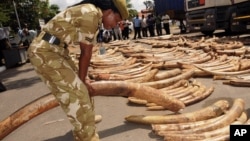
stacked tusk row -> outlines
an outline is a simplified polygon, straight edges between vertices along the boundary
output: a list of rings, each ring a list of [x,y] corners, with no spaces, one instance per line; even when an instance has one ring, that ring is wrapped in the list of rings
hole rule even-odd
[[[234,103],[230,106],[229,102],[225,100],[220,100],[209,106],[200,110],[188,113],[185,113],[174,115],[154,116],[132,115],[125,118],[127,121],[132,122],[144,124],[151,124],[153,132],[160,136],[164,137],[164,141],[205,141],[203,140],[210,141],[220,141],[229,140],[230,125],[236,124],[241,125],[250,124],[250,119],[247,117],[244,99],[234,99]]]
[[[121,79],[128,84],[127,82],[139,83],[143,85],[157,90],[159,94],[165,97],[172,97],[168,100],[181,101],[186,106],[193,104],[206,98],[212,94],[214,87],[208,87],[193,78],[194,77],[212,76],[216,80],[220,79],[227,80],[222,84],[228,84],[238,86],[250,86],[250,70],[249,49],[241,42],[230,39],[223,39],[215,37],[211,38],[190,39],[185,37],[171,35],[169,36],[154,38],[149,38],[135,41],[135,43],[130,43],[126,40],[124,45],[122,41],[117,41],[106,45],[110,51],[115,50],[126,58],[133,60],[133,63],[127,63],[126,59],[121,59],[120,65],[116,66],[107,65],[106,69],[96,67],[95,62],[92,61],[94,67],[89,71],[89,75],[97,81],[104,80],[107,84],[110,80],[119,82]],[[204,140],[229,140],[229,126],[233,124],[249,124],[250,122],[245,111],[245,107],[244,100],[237,98],[231,107],[227,100],[220,100],[208,107],[195,112],[158,116],[133,115],[125,118],[127,121],[132,122],[146,124],[150,124],[154,133],[163,137],[167,141],[179,141],[183,140],[187,141]],[[168,110],[173,111],[173,107],[163,106],[160,99],[153,102],[149,99],[153,99],[154,95],[143,97],[128,95],[128,101],[134,103],[144,105],[150,110]]]

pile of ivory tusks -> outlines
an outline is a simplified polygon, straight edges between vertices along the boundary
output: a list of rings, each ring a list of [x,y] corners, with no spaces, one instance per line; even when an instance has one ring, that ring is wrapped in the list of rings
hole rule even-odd
[[[162,95],[163,92],[157,89],[137,83],[128,82],[120,81],[97,81],[92,83],[91,84],[95,91],[95,96],[120,96],[133,97],[145,100],[149,102],[155,103],[169,110],[174,112],[178,112],[186,107],[183,102],[170,95]],[[57,101],[53,95],[49,94],[44,96],[37,99],[22,107],[12,114],[0,122],[0,140],[1,140],[24,123],[41,114],[46,111],[55,107],[59,105]]]
[[[250,69],[250,61],[248,58],[244,58],[244,55],[240,56],[230,56],[226,54],[221,55],[211,50],[208,52],[206,52],[202,49],[198,49],[190,48],[186,46],[176,46],[178,47],[162,48],[156,48],[148,49],[144,49],[144,51],[138,50],[141,52],[135,52],[139,49],[129,48],[123,48],[119,49],[125,56],[129,57],[133,57],[137,58],[137,61],[149,63],[149,62],[153,63],[153,68],[162,69],[178,68],[185,69],[195,68],[195,76],[205,76],[217,74],[223,74],[234,75],[238,74],[249,73]],[[201,66],[207,66],[207,69],[203,67]],[[135,47],[139,48],[138,46]]]
[[[129,80],[133,82],[143,82],[150,81],[150,77],[151,77],[158,71],[154,69],[161,70],[179,68],[185,71],[189,69],[194,69],[195,72],[193,76],[202,76],[225,75],[229,75],[250,74],[250,61],[245,55],[250,52],[250,50],[241,42],[230,39],[218,38],[215,37],[206,39],[203,37],[200,39],[189,39],[185,37],[179,36],[175,36],[171,35],[171,36],[144,39],[134,41],[137,43],[143,43],[152,46],[148,48],[144,46],[139,44],[133,45],[128,46],[128,41],[124,42],[127,43],[123,47],[115,48],[116,52],[122,53],[125,57],[129,58],[134,57],[136,65],[132,65],[132,62],[128,65],[124,63],[120,63],[120,66],[124,64],[124,72],[131,68],[131,67],[135,67],[143,71],[143,65],[146,65],[152,63],[152,69],[149,74],[143,73],[139,75],[134,75],[129,73],[123,74],[119,71],[117,75],[116,70],[119,66],[116,66],[115,70],[110,70],[105,74],[98,74],[100,71],[94,71],[95,78],[105,80],[109,79],[112,80],[118,79],[119,80]],[[241,53],[237,52],[238,48],[239,49],[244,51]],[[241,82],[236,83],[240,85],[241,83],[245,84],[246,82],[239,81]],[[234,50],[235,53],[232,53],[228,50]],[[235,84],[232,80],[230,84]],[[118,43],[122,46],[123,42]],[[141,67],[138,63],[140,63]],[[118,42],[114,43],[117,44]]]
[[[181,101],[187,106],[191,104],[195,103],[204,99],[211,95],[214,90],[214,87],[207,88],[206,86],[195,80],[193,81],[181,80],[170,86],[160,89],[161,90],[162,90],[164,95],[168,95],[172,96]],[[164,108],[164,107],[148,101],[133,97],[128,97],[128,100],[131,102],[138,104],[142,104],[146,106],[148,110],[163,110],[167,108]]]
[[[241,42],[221,39],[215,37],[207,39],[203,37],[201,39],[191,40],[181,36],[177,37],[177,36],[170,35],[161,37],[148,39],[138,40],[134,41],[137,43],[142,43],[150,45],[152,47],[146,47],[139,44],[129,45],[129,41],[116,41],[111,43],[110,46],[111,50],[105,55],[94,55],[91,61],[93,69],[89,70],[89,75],[92,79],[99,80],[125,81],[130,82],[140,83],[159,89],[169,89],[170,86],[182,80],[187,80],[193,76],[231,75],[246,74],[250,72],[250,60],[245,58],[244,57],[244,53],[238,52],[237,49],[243,50],[247,53],[247,50]],[[184,86],[174,89],[170,92],[166,93],[174,96],[182,101],[187,105],[196,102],[205,98],[213,92],[213,88],[204,88],[205,86],[190,83],[187,89],[190,90],[183,93],[185,89]],[[165,109],[153,103],[147,101],[132,97],[128,97],[129,101],[140,104],[145,104],[150,110]],[[245,80],[229,80],[227,84],[242,85],[247,86],[250,84]],[[157,77],[160,73],[171,74],[173,69],[174,74],[178,73],[177,69],[182,69],[181,73],[156,80]],[[237,53],[231,53],[232,48]],[[190,75],[192,71],[195,72]]]
[[[89,71],[89,77],[97,81],[103,80],[108,81],[121,81],[138,83],[158,89],[162,89],[164,95],[170,95],[163,89],[170,89],[173,85],[177,86],[179,81],[185,80],[189,80],[194,74],[193,68],[184,72],[179,68],[175,68],[164,70],[154,67],[152,62],[142,62],[139,57],[134,56],[136,55],[126,56],[126,53],[130,54],[129,50],[125,53],[118,52],[119,48],[115,48],[112,50],[106,50],[108,51],[105,55],[94,54],[91,60],[91,64],[92,68]],[[209,96],[213,92],[213,88],[207,88],[203,85],[199,83],[199,85],[194,83],[190,83],[188,88],[185,86],[178,86],[188,90],[184,94],[183,91],[179,91],[177,90],[173,96],[182,101],[187,105],[188,105],[201,100]],[[133,50],[141,51],[149,53],[155,53],[154,56],[160,55],[161,57],[166,56],[171,56],[169,53],[177,50],[175,48],[169,49],[161,49],[157,48],[149,49],[138,46],[133,48]],[[129,101],[134,103],[141,104],[145,104],[151,110],[158,110],[167,109],[159,105],[158,105],[149,101],[132,97],[128,97]],[[123,51],[127,49],[127,47],[123,47]],[[178,89],[181,90],[181,88]]]
[[[153,81],[141,83],[141,84],[155,88],[159,90],[163,91],[163,95],[170,95],[183,102],[186,106],[207,98],[213,91],[214,87],[207,88],[206,86],[199,82],[195,80],[189,80],[192,76],[194,72],[192,70],[182,73],[180,69],[172,69],[174,70],[164,71],[156,74]],[[129,101],[134,103],[146,105],[148,110],[164,110],[165,108],[161,106],[151,102],[137,98],[133,97],[128,97]]]
[[[190,69],[189,71],[183,72],[179,68],[168,70],[164,70],[166,71],[156,69],[152,69],[152,63],[149,63],[143,66],[139,67],[140,63],[131,64],[124,60],[124,65],[116,67],[98,68],[89,71],[90,77],[96,80],[115,81],[120,81],[140,83],[144,85],[159,89],[163,91],[164,95],[172,95],[176,98],[182,101],[187,105],[194,103],[203,99],[210,95],[213,91],[212,87],[207,89],[205,86],[199,83],[191,83],[187,84],[187,80],[185,86],[180,83],[181,81],[190,79],[194,75],[194,71]],[[146,100],[140,99],[133,97],[128,97],[129,101],[134,103],[141,104],[145,104],[149,110],[162,110],[166,108]],[[135,59],[131,58],[128,58],[129,60],[134,62]],[[174,90],[170,94],[170,89]],[[132,68],[136,66],[138,68]]]
[[[130,41],[114,42],[110,44],[112,49],[108,49],[104,55],[94,53],[91,62],[92,69],[89,70],[89,76],[97,80],[106,80],[92,83],[97,95],[112,95],[129,97],[129,101],[146,104],[151,109],[167,109],[174,112],[178,112],[187,105],[199,100],[204,99],[212,93],[213,87],[207,89],[204,85],[195,81],[188,81],[193,75],[214,75],[229,74],[229,75],[249,73],[250,66],[247,59],[243,56],[250,51],[245,49],[240,42],[227,43],[226,48],[222,45],[215,43],[217,38],[208,39],[202,38],[196,41],[193,41],[180,36],[176,37],[171,35],[162,37],[135,41],[151,45],[154,48],[146,48],[141,45],[129,46]],[[244,112],[244,102],[240,99],[236,99],[232,107],[227,111],[229,105],[227,101],[218,101],[210,107],[192,113],[164,116],[132,116],[126,117],[127,121],[152,124],[153,130],[158,134],[165,137],[166,140],[199,140],[210,139],[214,141],[217,139],[228,139],[228,128],[229,124],[248,124],[246,115]],[[0,141],[6,136],[24,123],[50,109],[59,105],[52,94],[48,94],[29,103],[15,112],[5,119],[0,122]],[[78,63],[79,53],[70,53],[76,64]],[[235,55],[235,58],[227,57],[227,55]],[[241,63],[235,66],[236,61]],[[98,53],[98,48],[94,50]],[[197,68],[201,71],[197,73]],[[222,132],[219,137],[218,132]]]
[[[153,132],[160,136],[163,136],[165,141],[220,141],[229,140],[229,131],[230,125],[235,124],[250,124],[250,120],[249,120],[245,111],[245,103],[243,99],[238,98],[234,99],[233,103],[230,107],[230,103],[226,100],[219,100],[211,105],[199,110],[191,112],[186,113],[166,115],[160,116],[155,115],[153,116],[139,115],[135,115],[127,116],[125,119],[130,122],[138,123],[143,124],[148,124],[152,126]]]

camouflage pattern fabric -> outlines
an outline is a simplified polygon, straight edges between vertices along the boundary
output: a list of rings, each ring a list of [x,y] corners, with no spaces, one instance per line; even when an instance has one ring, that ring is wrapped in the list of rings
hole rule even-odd
[[[43,27],[43,31],[47,32],[59,38],[60,38],[61,42],[68,43],[66,44],[74,43],[79,44],[77,43],[82,42],[88,44],[92,44],[96,42],[96,36],[98,28],[101,23],[102,13],[100,9],[91,4],[82,4],[84,5],[80,5],[73,7],[69,8],[66,10],[60,13],[51,20]]]
[[[95,41],[98,25],[101,21],[102,14],[100,10],[94,6],[89,4],[85,4],[70,8],[60,13],[47,23],[38,37],[34,39],[28,51],[30,61],[34,68],[37,73],[49,88],[60,104],[61,107],[67,116],[74,128],[73,133],[75,141],[99,141],[98,135],[95,130],[96,130],[94,116],[95,116],[93,104],[89,96],[87,88],[78,76],[78,70],[74,63],[69,56],[67,48],[64,48],[64,42],[68,43],[72,42],[77,43],[82,42],[90,44],[94,43]],[[51,44],[46,41],[42,40],[42,38],[46,31],[47,32],[59,38],[61,42],[60,45],[55,45]]]

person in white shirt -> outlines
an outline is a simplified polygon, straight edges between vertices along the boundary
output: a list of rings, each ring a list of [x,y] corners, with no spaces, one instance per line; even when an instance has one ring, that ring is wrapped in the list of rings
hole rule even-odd
[[[26,29],[20,30],[19,29],[18,34],[20,38],[19,46],[20,44],[24,44],[22,45],[25,46],[29,47],[30,44],[37,35],[37,32],[34,30],[29,30],[25,28]]]
[[[122,40],[122,35],[121,30],[118,22],[117,25],[113,28],[114,36],[114,40]]]
[[[147,20],[143,14],[142,16],[142,20],[141,24],[142,30],[142,36],[144,37],[148,37],[147,30],[148,26],[147,25]]]
[[[168,14],[166,12],[166,14],[162,16],[163,27],[164,27],[166,34],[170,34],[170,29],[169,24],[170,18]]]

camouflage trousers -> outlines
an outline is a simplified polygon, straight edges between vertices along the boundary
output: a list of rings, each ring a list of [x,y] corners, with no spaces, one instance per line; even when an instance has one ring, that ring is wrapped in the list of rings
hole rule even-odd
[[[40,77],[45,83],[51,91],[58,101],[61,107],[66,114],[70,122],[73,126],[73,134],[75,141],[99,141],[99,137],[95,130],[96,130],[94,117],[95,115],[93,105],[89,96],[87,88],[78,76],[77,68],[71,59],[68,55],[67,49],[64,49],[63,44],[58,46],[50,44],[47,41],[41,40],[40,34],[32,43],[29,48],[28,53],[31,64],[33,65],[35,70]]]

